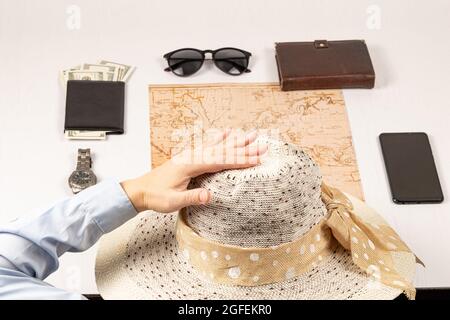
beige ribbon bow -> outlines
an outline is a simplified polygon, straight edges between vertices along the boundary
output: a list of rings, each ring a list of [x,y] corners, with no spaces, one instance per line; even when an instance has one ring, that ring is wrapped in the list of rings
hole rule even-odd
[[[176,235],[178,243],[183,254],[194,268],[215,282],[231,285],[254,286],[278,282],[300,275],[306,272],[321,262],[325,256],[331,254],[337,245],[336,240],[346,249],[351,251],[353,262],[360,268],[369,274],[376,283],[380,283],[403,290],[410,299],[415,299],[415,290],[412,284],[396,270],[392,253],[412,253],[409,249],[390,226],[373,224],[364,221],[353,212],[353,206],[347,197],[337,189],[322,184],[322,200],[330,214],[300,238],[290,242],[268,248],[252,247],[241,247],[219,243],[202,237],[192,230],[186,221],[185,210],[180,211],[178,218]]]
[[[395,265],[393,260],[392,253],[412,253],[408,247],[400,238],[393,229],[387,225],[370,223],[364,221],[357,215],[353,211],[353,207],[350,201],[342,192],[335,188],[322,184],[322,200],[325,204],[329,213],[326,223],[329,227],[333,235],[344,248],[351,251],[353,260],[356,265],[373,277],[388,286],[398,288],[404,291],[408,298],[415,299],[415,289],[411,282],[396,271]],[[416,256],[416,262],[421,262]]]

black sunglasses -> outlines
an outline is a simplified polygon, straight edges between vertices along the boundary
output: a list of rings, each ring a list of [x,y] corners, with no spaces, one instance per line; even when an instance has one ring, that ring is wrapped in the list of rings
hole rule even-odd
[[[217,67],[224,72],[230,75],[239,75],[243,73],[247,73],[252,71],[248,69],[249,59],[252,53],[236,48],[227,47],[214,50],[200,50],[192,48],[186,48],[180,49],[167,53],[163,56],[167,61],[169,66],[165,71],[171,71],[178,76],[189,76],[197,72],[202,67],[204,60],[212,60]],[[205,53],[212,53],[212,59],[205,59]]]

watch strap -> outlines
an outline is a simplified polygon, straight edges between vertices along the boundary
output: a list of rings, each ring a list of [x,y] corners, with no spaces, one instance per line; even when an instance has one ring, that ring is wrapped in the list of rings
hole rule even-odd
[[[92,165],[92,161],[90,153],[90,149],[78,149],[78,153],[77,164],[76,170],[88,170],[90,169]]]

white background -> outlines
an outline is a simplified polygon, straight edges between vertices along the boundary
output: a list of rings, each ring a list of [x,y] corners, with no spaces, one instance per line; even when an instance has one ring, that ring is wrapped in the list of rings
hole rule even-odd
[[[66,179],[74,169],[77,147],[91,147],[94,155],[94,170],[100,180],[112,176],[123,179],[141,174],[150,169],[149,124],[147,85],[153,83],[269,82],[278,81],[274,56],[274,42],[322,39],[366,39],[377,75],[376,89],[372,90],[345,90],[345,97],[366,200],[384,216],[426,264],[426,269],[419,268],[416,283],[420,287],[450,287],[450,206],[447,200],[443,204],[399,206],[392,204],[377,136],[382,132],[403,131],[425,131],[430,138],[445,197],[449,198],[450,164],[450,63],[449,20],[450,2],[445,0],[425,1],[335,1],[232,0],[146,1],[106,0],[98,1],[0,0],[0,224],[28,214],[70,194]],[[111,60],[136,66],[136,71],[127,85],[125,135],[109,137],[105,142],[67,142],[63,137],[64,93],[58,81],[58,71],[85,62],[95,62],[99,59]],[[253,53],[252,72],[237,78],[228,76],[210,66],[206,66],[195,76],[185,79],[164,72],[163,53],[182,47],[217,48],[224,46],[240,47]],[[95,248],[81,254],[66,254],[61,260],[61,268],[47,280],[56,286],[85,293],[95,293],[94,266]],[[81,11],[80,29],[70,29],[70,16],[66,11],[70,5],[77,5]]]

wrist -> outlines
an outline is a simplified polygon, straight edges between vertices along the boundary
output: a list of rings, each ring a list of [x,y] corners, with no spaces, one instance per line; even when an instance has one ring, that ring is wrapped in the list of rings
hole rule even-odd
[[[138,213],[146,210],[148,209],[146,206],[145,201],[145,197],[141,187],[140,186],[139,178],[134,179],[126,180],[120,183],[123,189],[127,195],[130,201]]]

